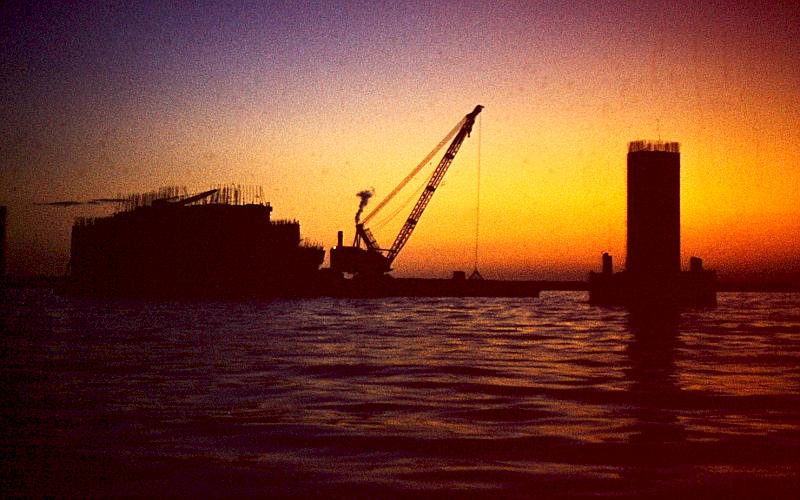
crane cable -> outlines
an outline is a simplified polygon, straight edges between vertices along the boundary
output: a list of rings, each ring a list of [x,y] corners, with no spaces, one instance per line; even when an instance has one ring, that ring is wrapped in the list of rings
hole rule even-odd
[[[478,116],[478,121],[477,170],[476,193],[476,213],[475,236],[474,263],[474,270],[469,279],[483,279],[478,269],[479,241],[480,213],[480,195],[481,173],[481,154],[482,132],[482,116]]]
[[[421,193],[429,181],[426,177],[418,187],[414,189],[406,200],[401,203],[393,212],[373,225],[373,229],[376,231],[380,231],[384,227],[390,222],[414,201],[414,199],[418,198]]]
[[[411,180],[416,176],[423,167],[446,145],[448,141],[456,135],[466,121],[466,117],[457,122],[458,123],[414,169],[394,188],[392,192],[365,217],[361,221],[364,225],[368,222]]]

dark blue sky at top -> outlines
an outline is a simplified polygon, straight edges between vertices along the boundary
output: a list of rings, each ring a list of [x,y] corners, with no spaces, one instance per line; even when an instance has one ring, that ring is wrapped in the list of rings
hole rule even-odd
[[[443,49],[432,44],[459,44],[480,60],[481,47],[494,39],[503,39],[503,30],[517,35],[528,29],[531,36],[559,35],[565,50],[591,42],[586,25],[591,24],[596,36],[612,36],[625,31],[626,22],[640,26],[649,22],[669,30],[703,14],[702,7],[687,9],[678,2],[666,2],[666,15],[675,16],[667,26],[664,9],[648,17],[648,4],[609,2],[351,2],[8,2],[1,7],[0,33],[4,88],[17,90],[11,99],[34,98],[70,83],[77,94],[98,95],[116,89],[132,92],[167,91],[198,76],[207,77],[254,66],[281,74],[290,73],[315,62],[330,70],[350,70],[356,60],[377,69],[407,57],[435,57]],[[769,18],[760,17],[758,7],[751,5],[735,8],[735,1],[721,4],[731,25],[758,21],[759,37],[765,29],[774,37],[793,37],[780,27],[791,26],[791,21],[774,17],[784,12],[796,14],[796,9],[771,8]],[[720,28],[709,24],[710,31]]]
[[[169,85],[194,73],[207,73],[207,69],[230,70],[249,65],[266,65],[278,71],[290,70],[301,61],[324,56],[331,67],[361,56],[371,57],[376,64],[380,58],[402,57],[401,53],[381,53],[383,49],[410,50],[420,40],[431,41],[422,30],[432,19],[419,19],[424,13],[413,4],[381,3],[284,2],[266,3],[230,2],[190,2],[174,5],[170,2],[81,3],[37,2],[22,4],[11,2],[3,7],[2,38],[4,48],[2,54],[6,74],[27,83],[78,77],[83,84],[110,79],[127,86]],[[447,17],[441,21],[441,28],[446,31]]]
[[[222,120],[219,110],[264,103],[265,113],[315,115],[339,96],[333,89],[348,91],[356,103],[363,94],[380,92],[386,81],[408,80],[424,97],[437,78],[460,85],[462,58],[469,54],[471,71],[478,72],[497,59],[484,49],[503,40],[496,31],[501,24],[507,33],[524,34],[533,25],[518,13],[527,10],[524,3],[485,6],[476,2],[13,2],[0,6],[0,64],[2,68],[0,98],[0,140],[10,145],[8,152],[14,159],[3,166],[6,176],[29,180],[33,169],[55,185],[64,184],[68,172],[61,158],[42,159],[42,150],[68,151],[78,139],[92,145],[97,130],[125,129],[119,122],[134,123],[140,118],[145,129],[153,115],[204,106]],[[537,15],[548,10],[536,8]]]
[[[275,67],[284,67],[303,55],[303,47],[291,47],[291,39],[306,26],[310,26],[315,15],[311,10],[276,5],[256,8],[237,2],[231,5],[208,2],[175,6],[169,2],[92,4],[64,5],[57,1],[6,6],[3,25],[4,65],[33,92],[51,90],[41,83],[51,82],[55,88],[74,82],[73,91],[92,95],[110,90],[104,86],[116,87],[129,91],[167,90],[198,73],[209,74],[207,69],[220,70],[247,63],[248,58],[269,55]]]
[[[318,58],[332,69],[364,57],[371,64],[389,63],[408,54],[424,57],[431,42],[462,41],[464,48],[479,54],[486,41],[502,37],[502,29],[516,33],[528,28],[535,37],[546,31],[564,37],[564,48],[569,49],[571,36],[586,44],[586,24],[593,20],[608,28],[607,36],[624,29],[625,22],[662,24],[665,19],[663,10],[648,18],[648,6],[617,2],[515,2],[507,3],[459,2],[52,2],[4,2],[0,24],[4,83],[13,85],[15,81],[33,84],[77,77],[87,93],[107,79],[127,87],[170,86],[195,73],[207,74],[207,69],[226,71],[257,64],[279,71],[290,71],[301,61]],[[735,9],[730,1],[724,7],[730,20],[745,21],[752,15],[775,37],[792,36],[779,28],[785,25],[780,19],[758,18],[759,8],[752,6]],[[669,24],[678,26],[701,13],[702,9],[682,9],[680,3],[668,3],[667,14],[676,16]],[[46,90],[35,84],[31,90]]]

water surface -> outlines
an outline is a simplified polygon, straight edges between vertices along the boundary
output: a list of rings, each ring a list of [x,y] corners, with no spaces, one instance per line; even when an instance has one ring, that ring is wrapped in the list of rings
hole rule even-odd
[[[157,302],[60,297],[42,289],[8,289],[2,309],[3,493],[106,495],[186,495],[385,496],[453,492],[469,496],[649,496],[659,495],[796,496],[800,459],[800,294],[720,294],[718,308],[652,316],[589,306],[584,292],[545,292],[539,299],[425,298],[283,300],[251,302]]]

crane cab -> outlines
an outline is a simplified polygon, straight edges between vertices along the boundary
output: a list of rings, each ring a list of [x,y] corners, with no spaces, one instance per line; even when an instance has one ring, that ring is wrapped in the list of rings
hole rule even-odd
[[[338,246],[330,249],[330,266],[333,271],[343,273],[367,275],[368,274],[383,274],[392,270],[386,257],[377,252],[353,246]]]

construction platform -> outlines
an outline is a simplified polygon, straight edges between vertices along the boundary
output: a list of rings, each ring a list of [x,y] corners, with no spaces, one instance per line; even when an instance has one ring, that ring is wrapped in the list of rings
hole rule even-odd
[[[590,304],[604,306],[665,306],[714,307],[717,303],[716,291],[717,287],[716,272],[708,270],[695,270],[677,273],[669,279],[653,280],[637,278],[627,272],[609,273],[590,273],[588,283]]]
[[[337,297],[357,297],[362,298],[381,297],[538,297],[541,290],[541,283],[534,281],[526,281],[449,279],[407,278],[395,278],[388,276],[382,276],[377,278],[329,279],[321,291],[322,295]]]

